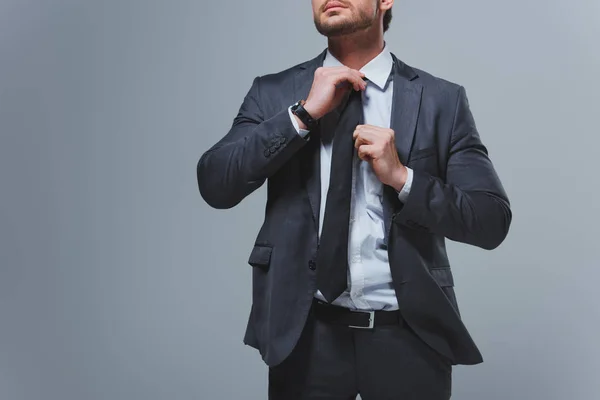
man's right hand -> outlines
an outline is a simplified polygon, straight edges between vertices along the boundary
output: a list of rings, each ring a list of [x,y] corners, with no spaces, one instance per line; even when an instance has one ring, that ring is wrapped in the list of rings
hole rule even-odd
[[[316,69],[311,89],[304,105],[305,110],[315,119],[319,119],[337,107],[341,102],[347,92],[352,88],[357,91],[366,89],[367,83],[362,79],[365,75],[360,71],[343,66],[336,67],[320,67]]]

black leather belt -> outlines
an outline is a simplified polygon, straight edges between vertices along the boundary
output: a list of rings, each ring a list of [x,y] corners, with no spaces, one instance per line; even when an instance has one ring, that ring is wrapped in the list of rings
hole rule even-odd
[[[315,298],[313,301],[313,306],[315,317],[320,320],[331,323],[343,325],[353,328],[364,329],[371,329],[381,325],[404,324],[399,310],[389,311],[378,310],[374,311],[352,310],[344,307],[329,304]]]

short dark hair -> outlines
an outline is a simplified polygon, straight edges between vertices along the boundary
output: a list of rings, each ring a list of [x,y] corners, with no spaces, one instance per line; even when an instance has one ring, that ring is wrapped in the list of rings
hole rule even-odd
[[[383,29],[385,33],[389,28],[390,23],[392,19],[392,9],[390,8],[391,9],[387,10],[383,18]]]

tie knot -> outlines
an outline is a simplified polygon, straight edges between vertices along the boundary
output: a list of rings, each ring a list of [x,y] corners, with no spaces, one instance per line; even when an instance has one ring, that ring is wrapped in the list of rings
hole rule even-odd
[[[361,95],[362,91],[360,90],[357,91],[352,88],[346,95],[340,104],[332,111],[335,116],[337,120],[340,116],[351,104],[356,103],[362,103]]]
[[[350,101],[356,101],[360,99],[361,99],[363,91],[361,90],[354,90],[352,89],[348,98],[347,103],[350,103]]]

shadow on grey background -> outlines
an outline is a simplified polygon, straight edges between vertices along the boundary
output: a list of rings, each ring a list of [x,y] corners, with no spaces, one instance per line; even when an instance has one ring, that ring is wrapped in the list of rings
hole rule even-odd
[[[281,70],[313,57],[327,45],[313,28],[310,2],[245,1],[223,2],[181,0],[161,1],[1,0],[0,5],[0,400],[266,399],[267,371],[257,352],[241,343],[250,304],[250,267],[245,263],[264,214],[265,187],[231,210],[215,211],[202,202],[196,186],[195,167],[201,154],[226,133],[254,77]],[[483,140],[510,196],[514,215],[510,234],[501,247],[492,252],[448,242],[462,316],[485,356],[480,366],[454,368],[454,398],[468,400],[545,399],[593,400],[598,392],[600,307],[596,294],[600,273],[596,241],[600,238],[597,169],[600,55],[595,42],[600,36],[600,4],[595,0],[564,2],[535,0],[494,2],[398,1],[387,41],[392,51],[405,62],[465,86]]]

